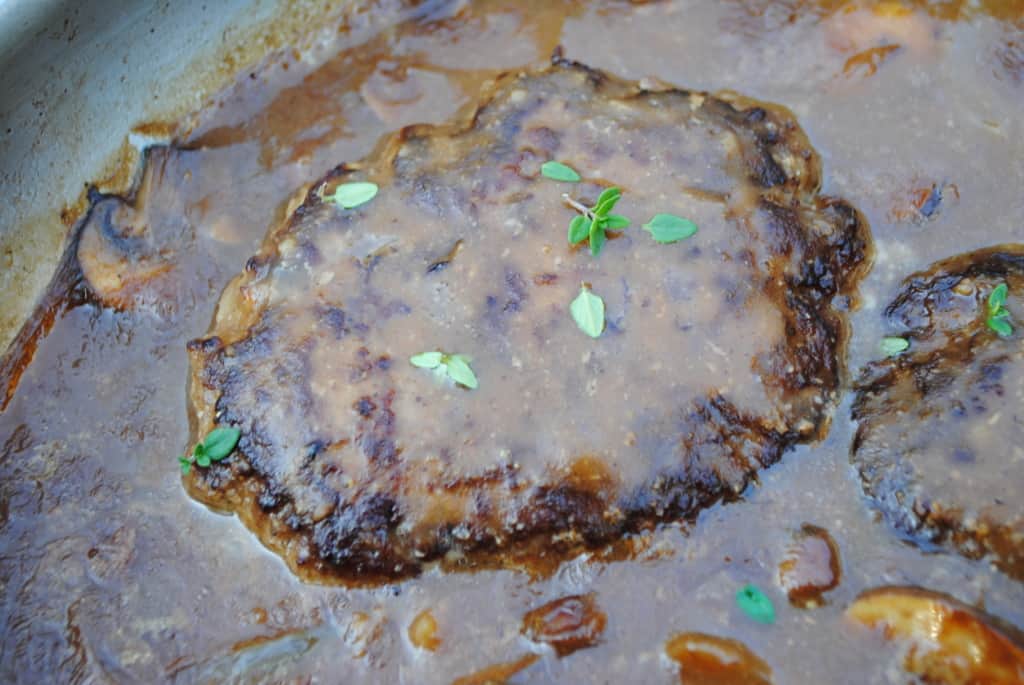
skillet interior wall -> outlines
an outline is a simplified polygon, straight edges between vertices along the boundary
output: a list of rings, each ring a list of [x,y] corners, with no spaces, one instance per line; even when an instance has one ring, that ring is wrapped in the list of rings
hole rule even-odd
[[[95,183],[103,192],[125,192],[132,186],[139,161],[139,149],[149,143],[168,139],[175,130],[172,123],[138,126],[144,122],[172,122],[199,108],[209,95],[230,82],[236,74],[280,46],[311,43],[310,25],[337,25],[332,19],[344,14],[365,13],[378,3],[368,0],[174,0],[6,0],[0,4],[0,184],[7,198],[0,205],[0,328],[0,351],[4,350],[31,312],[56,268],[68,232],[85,207],[84,181]]]

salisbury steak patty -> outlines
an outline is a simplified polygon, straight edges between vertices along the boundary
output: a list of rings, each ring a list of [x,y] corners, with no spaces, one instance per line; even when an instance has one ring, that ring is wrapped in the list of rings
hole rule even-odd
[[[853,415],[860,422],[851,455],[866,490],[893,524],[919,541],[943,544],[975,559],[990,553],[996,564],[1011,576],[1024,579],[1024,508],[1020,494],[1024,487],[1024,359],[1019,331],[1003,338],[987,324],[989,294],[1002,283],[1008,286],[1007,306],[1013,321],[1024,323],[1019,297],[1024,291],[1024,247],[1001,246],[948,259],[908,278],[894,302],[885,311],[891,334],[910,340],[910,348],[900,356],[870,365],[858,383]]]
[[[704,506],[740,494],[757,470],[778,460],[785,447],[820,435],[839,377],[845,323],[830,302],[855,284],[868,253],[867,229],[852,206],[819,196],[820,162],[789,111],[740,97],[671,90],[652,92],[560,60],[547,70],[504,77],[466,126],[408,128],[360,164],[340,166],[313,186],[303,204],[276,230],[224,293],[210,335],[190,344],[192,371],[190,391],[196,439],[217,425],[236,425],[243,433],[236,455],[186,478],[191,494],[212,506],[234,511],[301,575],[323,581],[370,581],[416,574],[425,563],[514,565],[594,548],[656,521],[691,516]],[[561,197],[566,191],[587,204],[613,183],[624,191],[616,211],[634,220],[598,257],[567,244],[566,229],[574,213]],[[410,356],[432,350],[468,355],[480,385],[472,391],[409,363]],[[584,281],[607,303],[607,327],[597,340],[582,334],[568,310]],[[638,226],[658,212],[693,218],[700,233],[683,243],[659,244]],[[364,180],[380,184],[376,199],[349,211],[329,200],[339,183]],[[577,185],[541,177],[540,165],[551,158],[571,164],[585,179]]]

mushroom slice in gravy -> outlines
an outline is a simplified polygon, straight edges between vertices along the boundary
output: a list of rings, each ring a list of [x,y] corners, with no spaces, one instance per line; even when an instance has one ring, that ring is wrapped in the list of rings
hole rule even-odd
[[[1024,288],[1024,248],[1007,245],[950,258],[908,278],[885,313],[891,334],[909,341],[907,351],[869,366],[859,381],[852,415],[859,423],[851,458],[861,476],[864,489],[893,525],[921,542],[950,547],[973,559],[990,555],[995,564],[1014,578],[1024,579],[1024,512],[1019,490],[1024,479],[1024,429],[1017,415],[1024,392],[1024,358],[1017,329],[1024,321],[1024,311],[1019,304]],[[1011,332],[1006,338],[989,325],[991,293],[1006,285],[1005,320]]]
[[[943,594],[913,587],[879,587],[862,593],[847,610],[846,615],[852,620],[866,626],[881,629],[887,639],[897,641],[906,648],[903,665],[907,672],[920,676],[923,682],[950,685],[981,683],[992,685],[1010,685],[1024,681],[1024,643],[1017,629],[1002,626],[998,620]]]
[[[776,462],[788,446],[820,437],[837,390],[845,337],[843,316],[830,303],[854,287],[870,257],[868,229],[853,206],[819,194],[820,159],[788,110],[741,97],[668,89],[653,92],[558,57],[549,68],[501,77],[466,125],[407,127],[361,163],[340,165],[320,181],[225,290],[209,334],[192,342],[190,398],[197,438],[221,424],[243,431],[237,454],[185,478],[193,497],[238,516],[302,577],[323,582],[363,582],[416,575],[431,561],[455,568],[491,565],[518,567],[603,546],[656,522],[690,517],[716,501],[737,497],[759,470]],[[612,233],[598,257],[567,243],[566,230],[575,213],[562,194],[590,207],[612,185],[623,191],[615,212],[631,218],[632,226]],[[604,301],[606,324],[596,339],[582,333],[569,311],[583,284]],[[686,217],[700,228],[695,236],[666,245],[639,228],[658,213]],[[475,383],[421,368],[409,360],[424,352],[466,355]],[[374,182],[380,191],[366,203],[349,209],[331,200],[341,183]],[[577,169],[583,182],[565,184],[542,176],[540,166],[554,159]]]

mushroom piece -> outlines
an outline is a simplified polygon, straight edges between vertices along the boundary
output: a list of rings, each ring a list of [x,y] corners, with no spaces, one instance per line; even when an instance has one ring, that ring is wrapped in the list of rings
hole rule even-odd
[[[665,646],[666,654],[680,665],[680,684],[685,685],[771,685],[771,668],[739,640],[695,632],[674,635]]]
[[[561,658],[579,649],[593,646],[598,642],[606,624],[606,616],[598,607],[592,595],[575,595],[561,598],[531,610],[524,616],[522,633],[532,641],[550,645]]]
[[[905,642],[908,647],[903,668],[927,682],[948,685],[986,684],[991,685],[1024,683],[1024,640],[1015,628],[1000,626],[998,620],[943,594],[914,587],[891,587],[873,589],[861,594],[847,610],[846,616],[865,626],[882,629],[886,639]]]

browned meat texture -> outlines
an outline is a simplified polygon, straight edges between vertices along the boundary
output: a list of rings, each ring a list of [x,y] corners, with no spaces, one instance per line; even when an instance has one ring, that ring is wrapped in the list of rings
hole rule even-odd
[[[858,212],[842,201],[819,196],[820,161],[788,110],[739,97],[667,89],[654,92],[559,59],[549,68],[501,77],[467,123],[448,127],[417,126],[386,140],[365,162],[340,166],[312,187],[303,204],[275,230],[223,295],[209,335],[190,344],[194,439],[218,425],[235,425],[243,431],[237,454],[185,479],[193,497],[236,514],[301,576],[323,582],[371,582],[417,574],[431,561],[458,568],[486,565],[524,566],[603,546],[656,522],[691,517],[715,501],[737,497],[760,469],[777,461],[788,446],[820,436],[841,375],[844,320],[832,300],[853,288],[868,259],[869,238]],[[616,211],[634,220],[597,258],[566,244],[566,228],[573,214],[561,194],[591,203],[612,183],[624,191]],[[410,356],[432,349],[469,356],[480,387],[470,391],[409,364]],[[607,329],[596,341],[580,332],[568,310],[584,281],[607,302]],[[638,227],[659,212],[693,218],[700,232],[688,241],[662,246]],[[380,195],[352,211],[326,200],[341,181],[377,182]],[[557,183],[539,175],[540,164],[552,158],[568,163],[585,176],[580,184]]]
[[[1024,426],[1021,415],[1024,363],[1019,328],[1024,322],[1024,313],[1019,304],[1024,288],[1024,250],[1019,246],[998,246],[945,260],[907,279],[897,297],[885,312],[892,334],[910,340],[910,348],[903,354],[871,365],[859,381],[853,414],[859,425],[851,455],[867,492],[893,525],[922,543],[945,545],[975,559],[990,554],[995,563],[1011,576],[1024,579],[1024,507],[1020,495],[1024,482]],[[1007,304],[1016,331],[1003,339],[987,325],[989,294],[1003,282],[1008,286]]]

